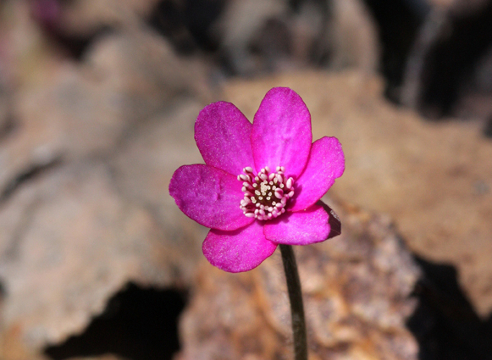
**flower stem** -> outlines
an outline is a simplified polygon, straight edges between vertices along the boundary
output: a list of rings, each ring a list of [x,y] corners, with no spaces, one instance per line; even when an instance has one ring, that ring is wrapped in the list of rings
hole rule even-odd
[[[301,286],[294,253],[292,246],[288,245],[280,245],[281,252],[287,285],[290,302],[292,321],[292,325],[294,342],[295,360],[307,360],[307,341],[305,321],[303,302],[302,295]]]

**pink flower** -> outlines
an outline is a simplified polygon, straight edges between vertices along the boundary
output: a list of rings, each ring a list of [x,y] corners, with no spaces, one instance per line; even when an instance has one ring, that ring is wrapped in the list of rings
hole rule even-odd
[[[251,124],[233,104],[225,102],[216,102],[205,107],[200,113],[195,124],[195,140],[206,164],[185,165],[176,170],[170,182],[169,190],[177,205],[186,215],[200,224],[211,228],[202,246],[204,254],[211,264],[225,271],[234,272],[248,271],[256,267],[274,252],[278,244],[305,245],[323,241],[340,233],[340,223],[331,209],[319,200],[344,172],[344,155],[339,141],[334,137],[324,137],[312,143],[311,118],[309,111],[299,95],[289,88],[273,88],[265,96]]]

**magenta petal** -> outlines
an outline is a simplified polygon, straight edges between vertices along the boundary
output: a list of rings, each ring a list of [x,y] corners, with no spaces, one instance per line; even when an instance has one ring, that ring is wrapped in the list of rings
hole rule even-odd
[[[344,156],[341,145],[337,138],[333,137],[323,137],[312,144],[311,152],[305,169],[301,176],[296,180],[296,192],[289,210],[294,212],[307,208],[318,201],[328,190],[334,183],[336,178],[340,177],[344,173],[345,163]]]
[[[206,164],[223,170],[233,175],[237,175],[241,174],[244,167],[254,167],[254,162],[252,153],[250,136],[251,136],[252,125],[236,106],[230,103],[224,102],[216,102],[205,107],[199,114],[195,124],[195,140],[204,160]]]
[[[272,88],[265,96],[254,118],[251,139],[255,164],[258,171],[268,165],[273,171],[278,166],[284,166],[286,175],[298,177],[304,169],[309,155],[312,140],[311,121],[311,116],[305,104],[298,94],[288,88]]]
[[[266,238],[274,243],[292,245],[305,245],[323,241],[327,239],[330,234],[329,215],[320,202],[303,211],[292,213],[288,212],[282,216],[272,221],[264,224],[264,233]]]
[[[182,166],[176,170],[170,182],[169,189],[170,195],[174,198],[177,205],[186,215],[200,224],[210,228],[224,230],[234,230],[251,223],[255,219],[246,217],[240,208],[240,202],[244,196],[243,192],[241,191],[242,183],[233,176],[222,170],[205,165],[199,164]]]
[[[262,225],[256,222],[246,227],[230,232],[211,229],[202,246],[203,253],[211,264],[223,270],[234,273],[252,270],[259,265],[275,251],[277,245],[265,239],[263,232]]]

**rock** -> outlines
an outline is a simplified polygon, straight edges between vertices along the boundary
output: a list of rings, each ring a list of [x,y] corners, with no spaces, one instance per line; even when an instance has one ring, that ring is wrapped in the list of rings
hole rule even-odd
[[[148,208],[154,213],[163,227],[169,240],[175,242],[197,256],[201,256],[201,241],[206,237],[206,231],[180,212],[174,201],[168,194],[168,188],[169,182],[175,170],[182,165],[198,163],[204,163],[194,141],[194,124],[199,112],[205,104],[195,101],[187,101],[180,104],[166,115],[157,116],[141,126],[128,138],[114,158],[113,166],[116,177],[116,183],[122,192],[128,197]]]
[[[347,204],[335,203],[328,198],[327,202],[335,209],[342,221],[342,235],[320,244],[295,247],[303,291],[310,353],[310,359],[418,359],[418,345],[405,326],[405,322],[414,310],[415,302],[409,297],[420,274],[409,252],[402,243],[387,217],[367,213]],[[197,285],[189,306],[182,317],[181,332],[183,348],[178,360],[199,359],[292,359],[292,342],[289,305],[279,250],[253,271],[237,274],[226,273],[203,262],[197,278]]]
[[[16,93],[12,112],[16,121],[16,129],[0,145],[0,193],[6,193],[14,186],[19,177],[37,168],[42,168],[62,159],[67,160],[106,153],[112,150],[126,128],[127,122],[124,116],[124,107],[118,104],[118,95],[102,91],[97,82],[87,78],[76,68],[67,64],[54,76],[50,85],[23,91]]]
[[[113,0],[78,0],[69,2],[69,3],[57,0],[52,0],[53,6],[57,9],[58,17],[54,19],[59,31],[66,35],[77,36],[89,36],[98,31],[104,28],[118,28],[131,27],[137,25],[141,20],[141,18],[149,15],[153,7],[157,4],[158,0],[146,0],[142,1],[130,0],[117,1]],[[35,2],[41,3],[38,8],[43,6],[42,1],[35,0]]]
[[[217,35],[220,39],[220,44],[222,56],[227,59],[231,68],[235,73],[242,74],[250,74],[257,73],[265,68],[265,64],[257,64],[249,48],[252,42],[265,25],[269,19],[278,19],[285,15],[288,7],[286,3],[278,0],[249,0],[243,1],[237,0],[227,1],[224,11],[216,25],[216,31]]]
[[[475,128],[469,124],[452,122],[444,124],[427,124],[413,112],[398,109],[386,102],[381,95],[382,83],[376,78],[365,78],[356,73],[325,74],[317,72],[307,72],[298,74],[284,75],[256,81],[236,81],[229,84],[224,91],[227,99],[235,104],[251,119],[266,91],[275,86],[289,86],[298,92],[306,103],[312,114],[314,139],[324,136],[337,136],[341,141],[346,157],[346,171],[329,193],[371,210],[387,213],[393,218],[410,248],[423,257],[434,261],[454,264],[459,270],[461,284],[481,315],[486,316],[492,309],[492,293],[490,289],[492,245],[492,224],[490,220],[492,212],[492,167],[488,166],[492,157],[492,143],[478,136]]]
[[[4,68],[2,67],[1,58],[0,59],[0,139],[8,131],[9,123],[11,122],[10,115],[9,97],[11,92],[7,84],[6,77],[4,74]]]
[[[109,153],[98,156],[68,156],[22,180],[0,204],[0,279],[5,287],[6,293],[3,309],[5,336],[9,334],[9,344],[18,344],[28,353],[35,353],[48,344],[56,344],[83,330],[94,316],[101,313],[109,297],[130,281],[145,286],[188,288],[196,269],[197,259],[201,257],[201,242],[205,236],[205,230],[181,213],[168,193],[168,184],[174,170],[182,164],[199,162],[201,158],[193,140],[193,125],[198,113],[204,105],[201,101],[188,99],[175,102],[173,106],[151,119],[131,125],[132,132],[122,142],[109,144]]]
[[[193,125],[199,111],[212,96],[203,79],[203,68],[178,58],[165,41],[144,30],[128,30],[102,38],[92,46],[81,64],[62,62],[49,83],[23,85],[14,95],[12,107],[17,125],[0,143],[0,283],[5,289],[5,297],[1,306],[0,342],[8,344],[7,350],[0,349],[0,358],[9,360],[34,359],[46,345],[59,343],[84,330],[93,317],[101,313],[110,297],[129,282],[144,286],[185,288],[191,284],[205,231],[182,214],[168,194],[168,184],[173,171],[184,162],[198,162],[200,157],[193,142]]]
[[[333,53],[332,65],[336,68],[340,68],[349,67],[358,69],[368,73],[376,73],[379,67],[380,57],[380,47],[377,26],[372,16],[363,1],[357,0],[333,0],[333,19],[330,28],[333,32],[333,42],[332,49]]]
[[[480,119],[483,123],[492,116],[490,70],[492,62],[492,27],[489,20],[492,15],[492,1],[487,0],[462,1],[458,0],[452,2],[446,6],[435,6],[420,30],[412,52],[409,57],[403,87],[401,102],[420,111],[431,119],[440,119],[447,116],[454,116],[467,119]]]
[[[162,287],[179,286],[187,282],[186,273],[191,269],[184,269],[188,262],[180,262],[181,255],[193,257],[193,251],[180,252],[170,240],[149,211],[123,198],[114,186],[114,180],[108,168],[100,162],[80,164],[57,168],[40,175],[27,186],[23,186],[0,208],[0,223],[3,229],[0,239],[0,277],[4,283],[6,295],[3,312],[5,329],[18,328],[20,338],[28,349],[39,349],[47,344],[61,342],[69,335],[81,331],[94,315],[101,313],[109,297],[131,280],[145,286],[151,284]]]
[[[242,75],[256,75],[264,73],[309,66],[328,65],[337,69],[349,66],[371,73],[377,70],[379,59],[379,44],[376,27],[372,17],[363,2],[359,0],[314,1],[310,0],[287,4],[278,0],[234,0],[226,2],[224,11],[215,25],[216,35],[220,44],[221,56],[227,60],[230,70],[234,73]]]
[[[50,83],[21,90],[15,94],[13,113],[19,129],[0,146],[0,193],[14,184],[18,176],[61,159],[67,160],[111,153],[133,123],[143,121],[183,98],[201,98],[207,100],[211,98],[202,69],[179,59],[166,42],[150,32],[128,31],[111,35],[98,41],[88,52],[87,60],[81,67],[68,63],[59,64],[59,71],[52,76]]]
[[[87,69],[95,79],[102,92],[106,94],[121,107],[124,115],[134,121],[140,121],[157,113],[179,99],[186,98],[198,98],[209,103],[212,99],[207,81],[207,69],[199,59],[191,59],[178,56],[167,41],[149,29],[131,29],[103,37],[94,43],[87,51],[86,59]]]
[[[199,99],[204,93],[199,94],[186,86],[199,84],[197,76],[187,82],[181,77],[186,66],[174,59],[165,70],[159,69],[171,55],[157,45],[149,45],[144,34],[132,39],[117,35],[104,40],[90,52],[88,64],[81,67],[66,64],[44,91],[36,88],[18,93],[14,106],[20,126],[0,143],[2,201],[0,205],[0,279],[6,290],[2,314],[5,341],[28,354],[35,354],[47,344],[56,344],[83,330],[94,316],[101,313],[109,297],[130,281],[146,286],[179,287],[189,286],[205,233],[203,229],[184,216],[175,205],[167,190],[172,173],[180,164],[201,161],[193,139],[193,125],[199,111],[205,104]],[[144,51],[132,58],[130,51],[133,45]],[[186,71],[186,76],[192,76],[193,71]]]
[[[7,360],[49,360],[44,356],[31,350],[26,348],[19,337],[21,330],[17,327],[6,329],[2,329],[2,332],[0,334],[0,358]]]

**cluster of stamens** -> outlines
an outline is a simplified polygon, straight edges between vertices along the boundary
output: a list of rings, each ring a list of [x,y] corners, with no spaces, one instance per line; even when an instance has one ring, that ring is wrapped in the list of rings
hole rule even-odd
[[[247,167],[243,169],[244,174],[237,175],[238,180],[243,182],[242,190],[245,198],[241,200],[240,207],[246,217],[254,217],[260,220],[267,220],[275,218],[285,212],[285,207],[289,199],[293,197],[294,193],[294,180],[292,177],[286,178],[284,174],[284,167],[277,167],[275,172],[271,172],[268,166],[264,168],[255,176],[251,167]]]

